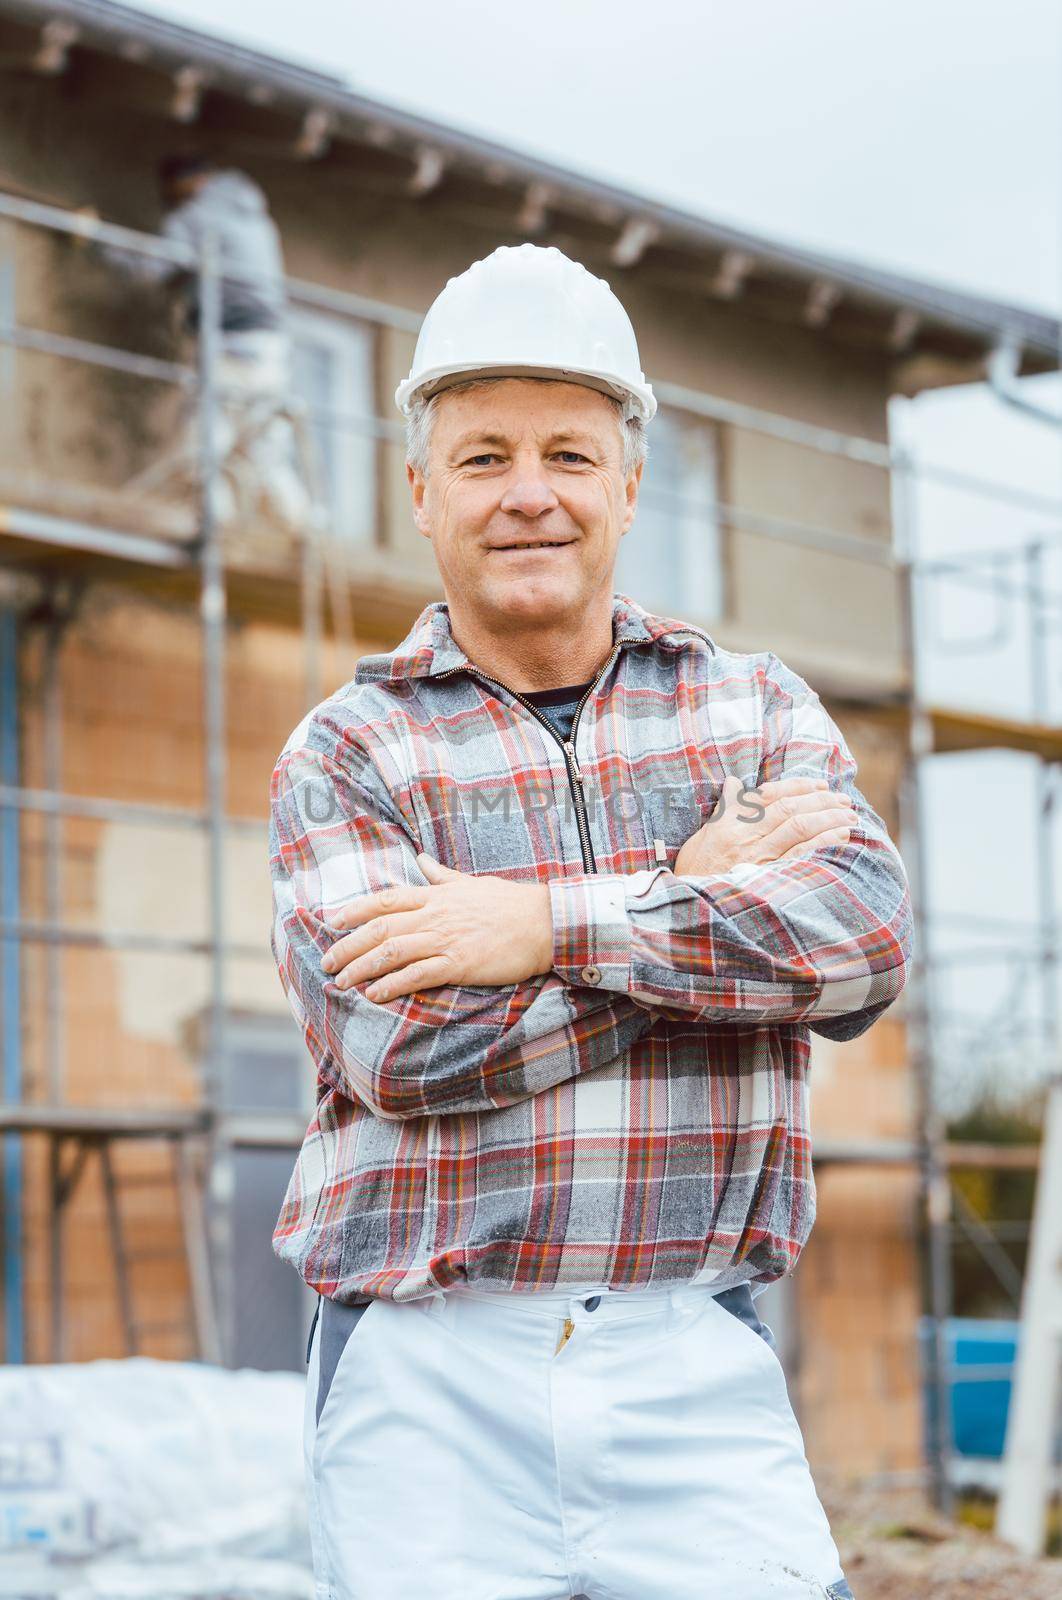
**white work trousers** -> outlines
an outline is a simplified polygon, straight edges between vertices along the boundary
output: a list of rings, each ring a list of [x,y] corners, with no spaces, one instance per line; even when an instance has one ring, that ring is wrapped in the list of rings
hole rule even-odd
[[[283,330],[255,329],[222,332],[213,376],[219,389],[212,449],[220,470],[215,485],[215,513],[223,525],[236,521],[253,522],[260,514],[298,533],[324,524],[324,508],[316,503],[298,444],[292,416],[292,376],[290,339]],[[202,460],[199,402],[192,400],[186,405],[172,445],[162,457],[125,485],[129,492],[160,489],[188,494],[199,492]],[[195,340],[189,340],[186,357],[190,365],[195,359]]]
[[[220,489],[219,516],[223,522],[238,514],[253,515],[259,510],[296,530],[304,525],[311,512],[310,492],[300,473],[296,443],[288,410],[292,386],[290,341],[285,333],[269,330],[223,333],[216,379],[224,397],[219,411],[215,447],[225,473]]]
[[[318,1419],[322,1318],[310,1343],[305,1426],[306,1472],[318,1600],[723,1600],[796,1600],[850,1594],[810,1473],[779,1360],[763,1336],[717,1302],[708,1286],[683,1285],[676,1289],[580,1294],[482,1293],[459,1289],[404,1303],[375,1299],[356,1322],[337,1360]]]

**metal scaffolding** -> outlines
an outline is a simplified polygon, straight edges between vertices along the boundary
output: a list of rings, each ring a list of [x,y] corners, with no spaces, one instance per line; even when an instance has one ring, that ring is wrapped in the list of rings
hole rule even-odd
[[[198,365],[195,370],[45,330],[12,325],[0,327],[0,343],[78,363],[179,385],[197,399],[201,481],[197,537],[189,544],[20,506],[0,507],[0,536],[151,570],[183,571],[196,577],[203,664],[204,806],[193,810],[66,795],[47,749],[58,748],[61,710],[56,666],[64,618],[50,620],[43,708],[47,779],[42,787],[23,785],[17,774],[17,740],[0,728],[0,944],[5,1050],[2,1106],[9,1243],[21,1169],[19,1139],[33,1132],[52,1144],[53,1359],[63,1358],[62,1219],[76,1171],[62,1162],[63,1144],[73,1142],[78,1170],[91,1148],[104,1159],[110,1139],[198,1140],[197,1171],[209,1174],[210,1205],[184,1204],[199,1354],[223,1362],[232,1351],[232,1308],[224,1294],[231,1254],[231,1156],[236,1145],[302,1137],[303,1119],[240,1118],[226,1109],[227,964],[237,955],[262,955],[230,942],[224,900],[225,834],[260,823],[227,815],[225,672],[228,573],[216,504],[220,284],[218,263],[209,247],[197,258],[176,244],[0,193],[0,219],[143,252],[197,275],[200,310]],[[921,461],[902,450],[666,383],[654,385],[660,401],[690,414],[891,474],[894,544],[717,502],[719,525],[893,573],[899,588],[904,687],[900,695],[856,692],[849,701],[902,720],[907,751],[900,802],[904,849],[920,924],[929,926],[920,790],[924,761],[937,751],[997,747],[1026,751],[1041,758],[1040,850],[1050,859],[1054,776],[1062,759],[1062,730],[1048,714],[1048,637],[1058,629],[1058,599],[1045,592],[1042,537],[1026,546],[934,563],[920,558],[915,523],[918,486],[928,481],[969,491],[1062,526],[1062,502]],[[132,1118],[62,1104],[62,1015],[48,1023],[49,1105],[25,1106],[11,1072],[10,1041],[19,1027],[19,954],[28,943],[202,954],[211,963],[203,1103],[183,1119],[165,1110]],[[61,869],[64,820],[74,818],[179,826],[206,834],[209,931],[205,940],[64,926]],[[935,1087],[932,949],[922,946],[904,1000],[909,1050],[919,1094],[916,1136],[910,1143],[818,1147],[816,1163],[916,1166],[920,1179],[928,1307],[934,1332],[928,1357],[928,1382],[933,1394],[928,1451],[937,1499],[946,1504],[949,1493],[948,1355],[944,1326],[950,1308],[951,1170],[1014,1159],[1003,1150],[949,1146]],[[920,687],[919,654],[928,585],[945,577],[1026,598],[1033,609],[1033,715],[1026,720],[956,711],[927,702]],[[32,812],[45,820],[47,871],[44,920],[26,921],[16,909],[19,820]],[[319,541],[307,538],[303,555],[303,615],[308,704],[320,689],[324,573]],[[414,333],[420,319],[383,304],[291,279],[288,292],[298,302]],[[1052,881],[1044,871],[1040,912],[1040,966],[1050,1051],[1058,1055],[1058,953]],[[327,426],[355,428],[381,440],[401,439],[401,427],[381,417],[314,412]],[[8,1360],[21,1359],[23,1343],[21,1286],[8,1282],[6,1335]],[[12,671],[16,645],[0,611],[0,674]],[[344,577],[330,585],[333,623],[341,626],[350,588]],[[204,1215],[209,1216],[209,1263],[193,1238]]]

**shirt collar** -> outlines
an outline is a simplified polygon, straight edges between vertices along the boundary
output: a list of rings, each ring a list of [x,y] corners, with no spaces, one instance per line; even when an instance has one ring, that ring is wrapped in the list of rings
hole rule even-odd
[[[475,667],[452,637],[448,607],[444,601],[430,603],[422,612],[404,640],[391,652],[363,657],[357,664],[354,680],[358,683],[400,682],[441,676],[450,672]],[[616,594],[613,598],[613,639],[616,644],[627,646],[651,645],[674,651],[706,644],[714,654],[716,647],[706,631],[690,624],[651,614],[627,596]]]

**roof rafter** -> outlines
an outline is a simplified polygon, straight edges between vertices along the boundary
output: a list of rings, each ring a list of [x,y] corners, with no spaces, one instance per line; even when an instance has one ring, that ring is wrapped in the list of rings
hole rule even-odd
[[[81,31],[77,24],[62,18],[53,18],[45,23],[41,29],[40,44],[32,60],[33,70],[44,75],[57,76],[65,72],[69,64],[71,49],[78,39]]]
[[[813,282],[810,287],[804,311],[804,321],[810,326],[817,328],[825,326],[829,320],[834,309],[841,299],[843,292],[842,287],[834,282],[820,279]]]
[[[545,229],[548,219],[549,208],[555,197],[553,187],[540,180],[533,180],[524,191],[523,203],[516,218],[516,225],[524,234],[531,236],[539,234]]]
[[[424,145],[417,150],[415,167],[407,185],[408,192],[415,197],[423,197],[440,185],[447,165],[445,153],[436,146]]]
[[[318,159],[327,153],[330,146],[334,123],[333,114],[325,108],[318,106],[312,106],[305,111],[294,145],[294,155],[301,160],[311,160]]]
[[[725,300],[733,300],[742,293],[746,280],[755,267],[755,258],[747,252],[732,249],[724,252],[715,275],[710,284],[710,293]]]
[[[661,230],[659,224],[651,218],[640,216],[630,216],[625,222],[610,251],[610,258],[615,265],[622,267],[632,267],[641,260],[647,248],[659,237]]]
[[[170,106],[170,112],[174,119],[182,123],[192,123],[198,119],[202,104],[202,97],[209,78],[204,70],[189,64],[178,68],[173,77],[173,94]]]

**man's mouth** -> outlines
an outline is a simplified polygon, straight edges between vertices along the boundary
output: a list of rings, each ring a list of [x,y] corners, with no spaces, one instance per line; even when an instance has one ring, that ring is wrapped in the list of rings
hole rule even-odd
[[[516,551],[559,548],[564,547],[574,542],[573,540],[541,540],[539,541],[522,541],[492,546],[493,550]]]

